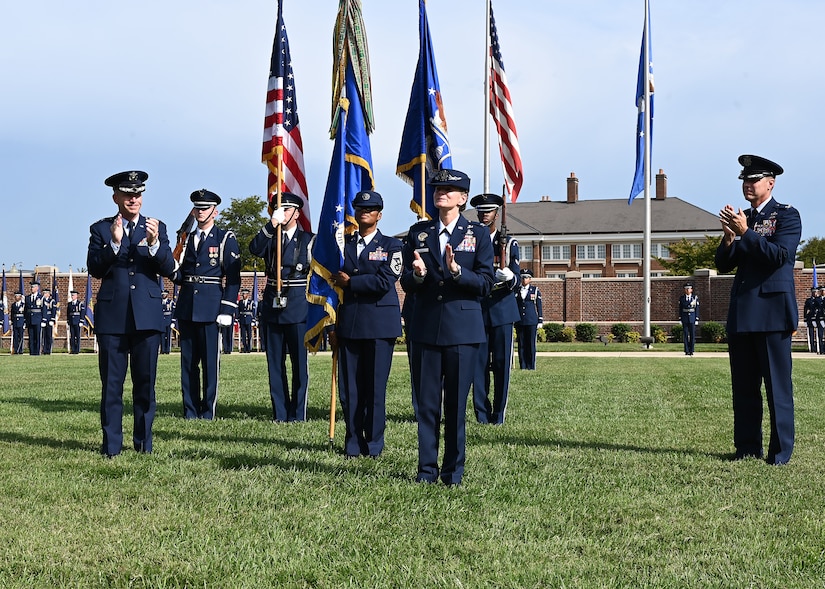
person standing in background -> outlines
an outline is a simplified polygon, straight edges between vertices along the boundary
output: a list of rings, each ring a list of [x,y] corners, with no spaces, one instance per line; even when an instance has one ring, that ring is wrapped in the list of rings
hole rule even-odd
[[[543,323],[543,314],[541,293],[537,286],[530,284],[534,273],[529,269],[522,269],[520,273],[521,277],[521,286],[516,292],[516,299],[519,309],[520,319],[515,325],[518,343],[518,353],[520,369],[535,370],[536,366],[537,336],[538,326]]]
[[[40,284],[36,279],[31,282],[30,287],[31,291],[25,300],[25,314],[28,333],[28,346],[30,355],[40,355],[41,350],[42,318],[42,294],[40,291]]]
[[[79,300],[79,295],[78,291],[72,290],[70,293],[70,300],[67,306],[67,324],[70,334],[70,354],[79,354],[81,341],[81,327],[85,314],[85,305],[83,301]]]
[[[58,318],[58,308],[54,300],[51,296],[51,290],[45,287],[42,292],[43,294],[42,300],[41,329],[42,355],[51,355],[54,341],[54,331],[56,322]]]
[[[693,357],[695,348],[695,328],[698,323],[699,305],[699,301],[697,296],[693,294],[693,284],[689,282],[684,284],[684,294],[679,297],[678,310],[683,332],[683,339],[684,355]]]

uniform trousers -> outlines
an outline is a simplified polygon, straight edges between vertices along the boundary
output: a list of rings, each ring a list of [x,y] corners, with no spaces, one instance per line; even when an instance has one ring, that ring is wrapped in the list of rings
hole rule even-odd
[[[729,334],[729,351],[732,380],[734,423],[734,444],[737,458],[752,456],[763,457],[762,432],[763,404],[760,386],[764,381],[770,420],[770,436],[767,461],[772,464],[784,464],[790,460],[794,443],[794,405],[791,375],[791,333],[776,332]]]
[[[41,347],[41,337],[42,329],[38,320],[35,325],[28,325],[28,336],[29,340],[28,345],[30,355],[40,355]]]
[[[498,326],[485,326],[487,340],[479,345],[476,368],[473,385],[473,399],[476,418],[479,423],[504,424],[507,403],[513,351],[513,324],[505,324]],[[490,375],[491,371],[493,376],[493,399],[491,404],[490,397]]]
[[[682,320],[681,322],[683,330],[683,341],[684,353],[687,355],[693,355],[695,348],[695,320]]]
[[[806,329],[808,348],[808,352],[818,353],[818,345],[817,324],[815,320],[811,320],[806,322]]]
[[[384,450],[386,421],[386,388],[391,367],[395,338],[383,339],[359,339],[339,338],[339,391],[346,428],[344,449],[348,456],[366,455],[377,456]]]
[[[240,331],[241,343],[241,353],[250,353],[252,348],[251,344],[252,332],[252,328],[251,323],[240,323],[239,327]]]
[[[215,415],[218,392],[220,361],[220,328],[216,322],[196,322],[179,319],[181,362],[181,386],[185,419],[213,419]]]
[[[78,325],[69,325],[70,335],[70,354],[79,354],[80,350],[81,334],[81,327],[78,323]]]
[[[52,351],[53,345],[54,326],[50,325],[47,323],[45,327],[42,328],[42,353],[45,355],[50,355]]]
[[[266,347],[270,392],[273,410],[273,420],[278,421],[306,421],[308,374],[308,359],[304,339],[306,331],[306,322],[291,324],[268,323],[265,330],[266,336]],[[292,370],[291,389],[288,383],[286,361],[287,354],[289,355]]]
[[[536,354],[537,348],[536,344],[537,332],[537,325],[524,325],[516,324],[516,329],[518,341],[518,356],[520,369],[535,370],[536,366]]]
[[[160,352],[163,354],[170,354],[171,350],[172,330],[171,325],[166,326],[162,335],[161,344],[161,348]]]
[[[411,369],[418,402],[418,471],[416,482],[435,482],[440,478],[447,485],[460,484],[465,466],[466,428],[466,405],[476,366],[479,344],[464,344],[441,346],[419,343],[414,346],[413,362]],[[443,403],[444,437],[444,454],[440,471],[438,465],[440,430],[442,415],[442,398]]]
[[[18,327],[13,327],[13,338],[14,354],[19,355],[23,354],[24,346],[24,326]]]
[[[97,334],[99,346],[99,368],[102,385],[102,391],[100,409],[103,438],[101,453],[111,456],[121,453],[123,441],[122,425],[123,407],[123,391],[127,368],[131,365],[132,394],[133,402],[133,442],[135,450],[148,453],[152,451],[152,426],[156,409],[155,388],[160,332],[144,330],[123,335]]]

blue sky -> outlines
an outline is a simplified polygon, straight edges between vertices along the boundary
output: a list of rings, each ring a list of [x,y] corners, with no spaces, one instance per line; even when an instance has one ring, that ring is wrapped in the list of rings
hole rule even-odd
[[[188,194],[199,187],[214,190],[227,201],[265,192],[266,170],[260,160],[265,91],[277,9],[275,0],[147,0],[142,2],[89,0],[14,2],[5,7],[0,40],[0,65],[4,90],[0,96],[0,261],[7,267],[55,264],[63,272],[84,267],[90,223],[115,211],[105,177],[125,169],[143,169],[150,174],[142,212],[165,221],[173,233],[189,210]],[[825,65],[821,23],[825,21],[825,3],[815,0],[651,1],[656,110],[652,167],[668,174],[668,192],[714,213],[726,204],[743,205],[736,158],[743,153],[762,154],[786,167],[775,188],[776,199],[795,205],[803,216],[803,238],[825,235],[825,208],[820,204],[816,170],[821,169]],[[568,174],[577,173],[580,199],[627,198],[635,164],[635,89],[644,11],[643,0],[497,0],[494,7],[518,128],[526,178],[519,201],[564,200]],[[399,233],[416,220],[409,208],[410,188],[394,172],[418,51],[417,0],[362,0],[372,66],[376,129],[371,141],[377,187],[387,203],[381,227],[385,233]],[[484,0],[428,0],[428,13],[455,166],[472,176],[472,193],[482,192],[483,148]],[[338,4],[337,0],[284,0],[284,16],[292,50],[314,228],[318,219],[332,148],[328,135],[331,99],[332,31]],[[495,192],[502,184],[496,143],[491,146],[490,185]]]

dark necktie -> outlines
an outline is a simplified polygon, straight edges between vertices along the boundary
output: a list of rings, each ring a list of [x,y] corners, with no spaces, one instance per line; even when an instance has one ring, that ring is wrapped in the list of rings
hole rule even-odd
[[[127,237],[130,237],[135,224],[131,221],[129,221],[126,226],[125,232]]]
[[[366,246],[366,244],[364,238],[359,238],[357,245],[357,258],[360,258]]]
[[[204,232],[200,230],[198,232],[198,242],[196,248],[196,252],[199,253],[206,236],[205,232]]]
[[[757,209],[751,208],[748,215],[747,225],[749,229],[753,229],[758,213]]]

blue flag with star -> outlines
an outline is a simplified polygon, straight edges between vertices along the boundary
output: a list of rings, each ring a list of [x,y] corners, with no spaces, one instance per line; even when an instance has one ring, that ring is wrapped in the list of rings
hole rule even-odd
[[[305,342],[308,349],[313,353],[319,349],[324,326],[335,324],[338,306],[342,293],[329,280],[343,267],[343,252],[346,235],[356,230],[353,205],[354,195],[363,190],[371,190],[374,186],[370,142],[366,131],[364,115],[352,68],[348,66],[346,72],[345,97],[341,98],[338,111],[334,148],[317,233],[312,251],[307,297],[309,302]]]
[[[649,19],[646,19],[643,33],[638,72],[636,96],[636,103],[638,111],[637,120],[636,169],[628,202],[629,206],[638,194],[644,190],[645,176],[644,171],[645,149],[645,121],[646,113],[649,108],[649,139],[647,143],[652,151],[653,116],[654,112],[653,79],[653,69],[650,27]],[[649,104],[645,104],[645,67],[649,68],[648,80],[650,85]]]
[[[442,101],[433,49],[428,24],[424,0],[419,0],[419,17],[420,53],[414,80],[397,163],[396,174],[413,187],[413,196],[409,207],[421,218],[436,218],[437,214],[432,197],[433,189],[426,184],[427,179],[438,170],[444,168],[452,168],[451,153],[448,139],[446,118]]]

